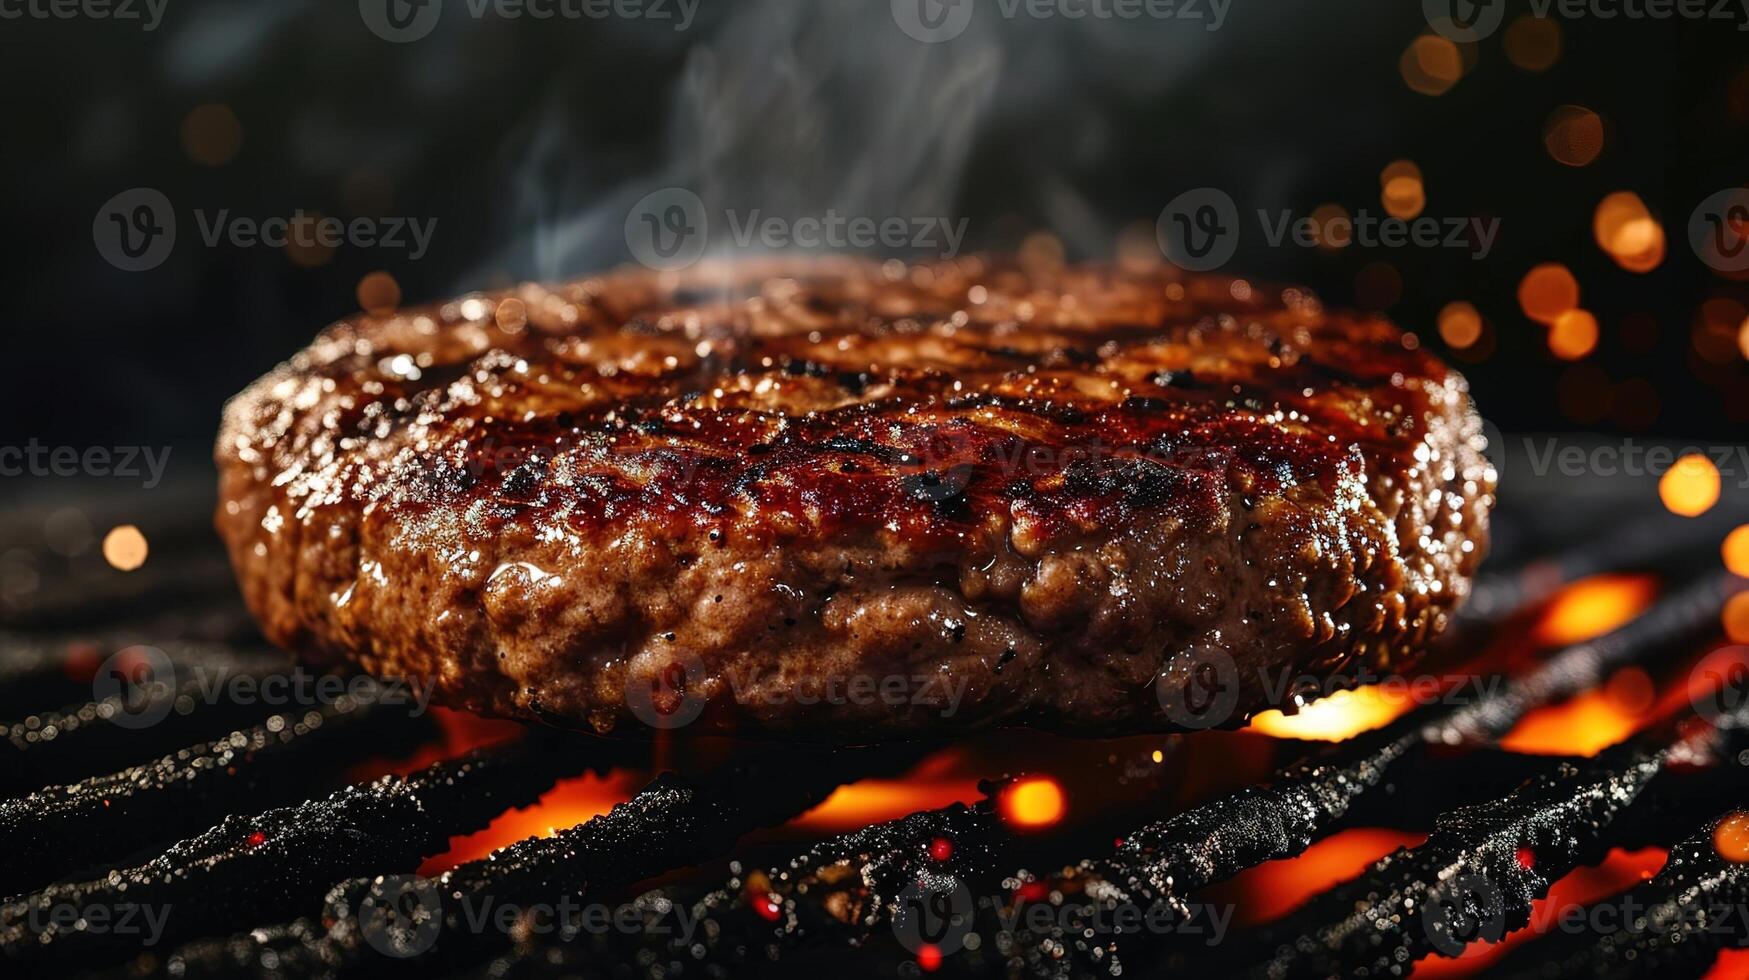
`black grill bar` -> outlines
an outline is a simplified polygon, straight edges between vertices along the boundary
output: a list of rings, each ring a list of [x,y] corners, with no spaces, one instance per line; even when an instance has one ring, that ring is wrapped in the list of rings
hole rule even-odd
[[[183,979],[251,974],[280,977],[382,976],[399,970],[418,977],[489,956],[507,939],[470,930],[468,911],[487,902],[520,906],[596,895],[720,855],[748,831],[787,820],[817,804],[854,775],[903,767],[925,754],[927,747],[915,745],[864,749],[805,748],[771,752],[688,778],[664,772],[627,803],[553,837],[528,839],[446,873],[431,883],[439,906],[436,945],[427,951],[405,948],[406,957],[381,953],[362,923],[358,911],[381,879],[357,878],[338,885],[327,895],[321,920],[306,919],[183,947],[161,961],[165,974]]]
[[[0,907],[0,957],[18,964],[94,963],[124,957],[136,949],[138,937],[57,925],[51,917],[55,909],[156,909],[167,915],[163,939],[173,942],[275,920],[317,903],[333,882],[360,875],[412,869],[421,858],[443,851],[450,835],[474,832],[510,807],[531,804],[555,779],[586,767],[585,755],[543,738],[529,738],[504,748],[476,751],[458,760],[440,762],[407,778],[386,777],[367,786],[352,786],[319,800],[249,816],[231,816],[199,836],[179,843],[146,865],[85,882],[54,885]]]
[[[262,721],[270,712],[258,704],[212,695],[217,677],[249,676],[258,679],[283,671],[286,662],[283,657],[238,655],[224,647],[204,646],[173,649],[166,661],[176,668],[176,678],[142,685],[116,695],[26,717],[0,727],[0,796],[14,796],[48,785],[111,772]],[[150,716],[151,723],[130,723]],[[198,668],[182,669],[186,664],[198,664]]]
[[[317,709],[274,715],[262,724],[168,754],[152,762],[66,786],[47,787],[28,796],[0,801],[0,895],[15,895],[97,862],[122,860],[146,846],[199,832],[230,813],[293,804],[335,782],[338,768],[372,755],[400,755],[433,736],[433,726],[400,710],[345,698]]]
[[[1594,904],[1583,919],[1607,927],[1579,932],[1559,932],[1539,938],[1509,955],[1489,972],[1493,977],[1547,980],[1569,977],[1601,978],[1674,977],[1699,976],[1707,970],[1720,950],[1749,946],[1749,865],[1723,858],[1713,839],[1721,820],[1715,820],[1671,849],[1666,866],[1651,880],[1603,903],[1612,907],[1607,915],[1596,915]]]
[[[1440,817],[1425,844],[1387,856],[1356,880],[1327,892],[1241,948],[1270,950],[1261,962],[1230,952],[1221,958],[1224,969],[1280,980],[1285,977],[1390,975],[1430,952],[1455,956],[1470,939],[1496,940],[1527,923],[1532,903],[1558,878],[1601,853],[1616,839],[1614,831],[1651,781],[1673,761],[1706,757],[1732,760],[1749,746],[1742,716],[1730,716],[1722,729],[1698,723],[1692,716],[1684,726],[1666,725],[1607,750],[1587,765],[1561,764],[1503,799],[1466,806]]]

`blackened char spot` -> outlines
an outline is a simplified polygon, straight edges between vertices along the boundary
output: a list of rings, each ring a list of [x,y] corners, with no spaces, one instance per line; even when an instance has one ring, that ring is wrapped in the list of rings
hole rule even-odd
[[[1187,488],[1187,477],[1176,469],[1149,460],[1126,458],[1079,459],[1069,464],[1064,473],[1065,488],[1079,496],[1119,497],[1134,505],[1146,507],[1163,505]]]

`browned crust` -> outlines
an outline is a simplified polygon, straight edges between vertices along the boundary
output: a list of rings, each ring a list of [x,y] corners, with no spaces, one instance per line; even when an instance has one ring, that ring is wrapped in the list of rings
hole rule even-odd
[[[1462,597],[1484,549],[1493,482],[1464,380],[1381,319],[1326,312],[1308,295],[1159,269],[1032,268],[976,257],[921,266],[844,261],[700,267],[683,275],[628,270],[551,289],[531,287],[340,323],[229,403],[216,450],[222,493],[218,520],[248,602],[271,640],[321,660],[348,659],[373,672],[431,679],[444,703],[605,731],[640,730],[625,695],[689,665],[689,695],[709,702],[695,730],[853,737],[1017,723],[1098,734],[1173,727],[1155,685],[1213,649],[1231,657],[1242,689],[1232,723],[1266,704],[1272,669],[1320,676],[1357,667],[1398,670]],[[825,678],[905,678],[906,702],[958,690],[958,702],[803,704]]]

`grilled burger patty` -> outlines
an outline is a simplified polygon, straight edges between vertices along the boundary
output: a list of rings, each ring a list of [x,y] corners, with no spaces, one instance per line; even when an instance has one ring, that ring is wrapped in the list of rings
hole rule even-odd
[[[1461,600],[1484,549],[1493,481],[1464,379],[1384,320],[1324,310],[1310,294],[1158,268],[1028,267],[998,258],[919,265],[828,260],[702,265],[681,274],[626,270],[554,288],[530,287],[340,322],[228,404],[216,452],[223,490],[217,519],[248,603],[270,638],[317,661],[431,682],[441,703],[608,733],[690,725],[693,730],[854,739],[1015,723],[1096,735],[1236,723],[1297,693],[1294,681],[1401,669]]]

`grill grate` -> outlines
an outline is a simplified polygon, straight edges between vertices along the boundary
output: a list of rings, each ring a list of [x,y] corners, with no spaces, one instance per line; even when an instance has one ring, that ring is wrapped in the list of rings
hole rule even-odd
[[[1749,803],[1749,706],[1701,718],[1686,706],[1593,758],[1521,755],[1497,744],[1530,711],[1595,689],[1619,668],[1684,662],[1716,633],[1721,600],[1744,583],[1711,569],[1729,517],[1634,520],[1614,534],[1579,528],[1566,548],[1523,532],[1515,570],[1484,575],[1436,663],[1463,664],[1486,635],[1516,628],[1518,613],[1579,578],[1607,571],[1648,570],[1681,584],[1618,630],[1549,655],[1527,671],[1490,666],[1474,700],[1417,708],[1381,728],[1335,744],[1280,742],[1299,758],[1260,783],[1183,808],[1155,800],[1113,847],[1064,863],[1006,818],[999,803],[1007,774],[992,770],[980,801],[913,813],[804,845],[757,843],[757,831],[787,822],[858,778],[904,772],[940,746],[730,748],[683,776],[664,772],[611,812],[422,880],[411,872],[460,837],[581,772],[651,768],[651,747],[541,731],[367,782],[347,784],[366,760],[434,751],[438,726],[366,696],[276,713],[178,685],[88,701],[93,661],[147,639],[172,662],[259,680],[291,670],[287,660],[242,642],[211,563],[151,566],[125,595],[108,586],[82,605],[71,589],[10,618],[0,665],[0,708],[15,716],[0,747],[0,895],[0,960],[17,969],[142,977],[543,976],[736,976],[749,968],[889,976],[936,968],[946,975],[1047,978],[1225,974],[1267,977],[1403,975],[1424,955],[1453,955],[1521,929],[1553,881],[1619,847],[1670,847],[1663,872],[1607,901],[1640,910],[1639,926],[1604,935],[1551,934],[1516,946],[1498,966],[1511,976],[1699,975],[1721,950],[1749,943],[1749,900],[1749,877],[1714,844],[1721,814]],[[1432,828],[1424,843],[1393,852],[1289,914],[1209,947],[1189,938],[1210,887],[1356,825]],[[621,902],[632,921],[605,931],[480,928],[476,908],[550,906],[567,897]],[[164,910],[155,942],[93,924],[93,909],[118,919],[130,907]],[[950,942],[921,928],[926,906],[967,896]],[[1118,906],[1155,910],[1150,928],[1114,933],[1098,928]],[[1053,910],[1042,925],[1014,914],[1020,900]],[[210,639],[165,645],[162,629]],[[163,715],[153,726],[129,723],[142,710]]]

